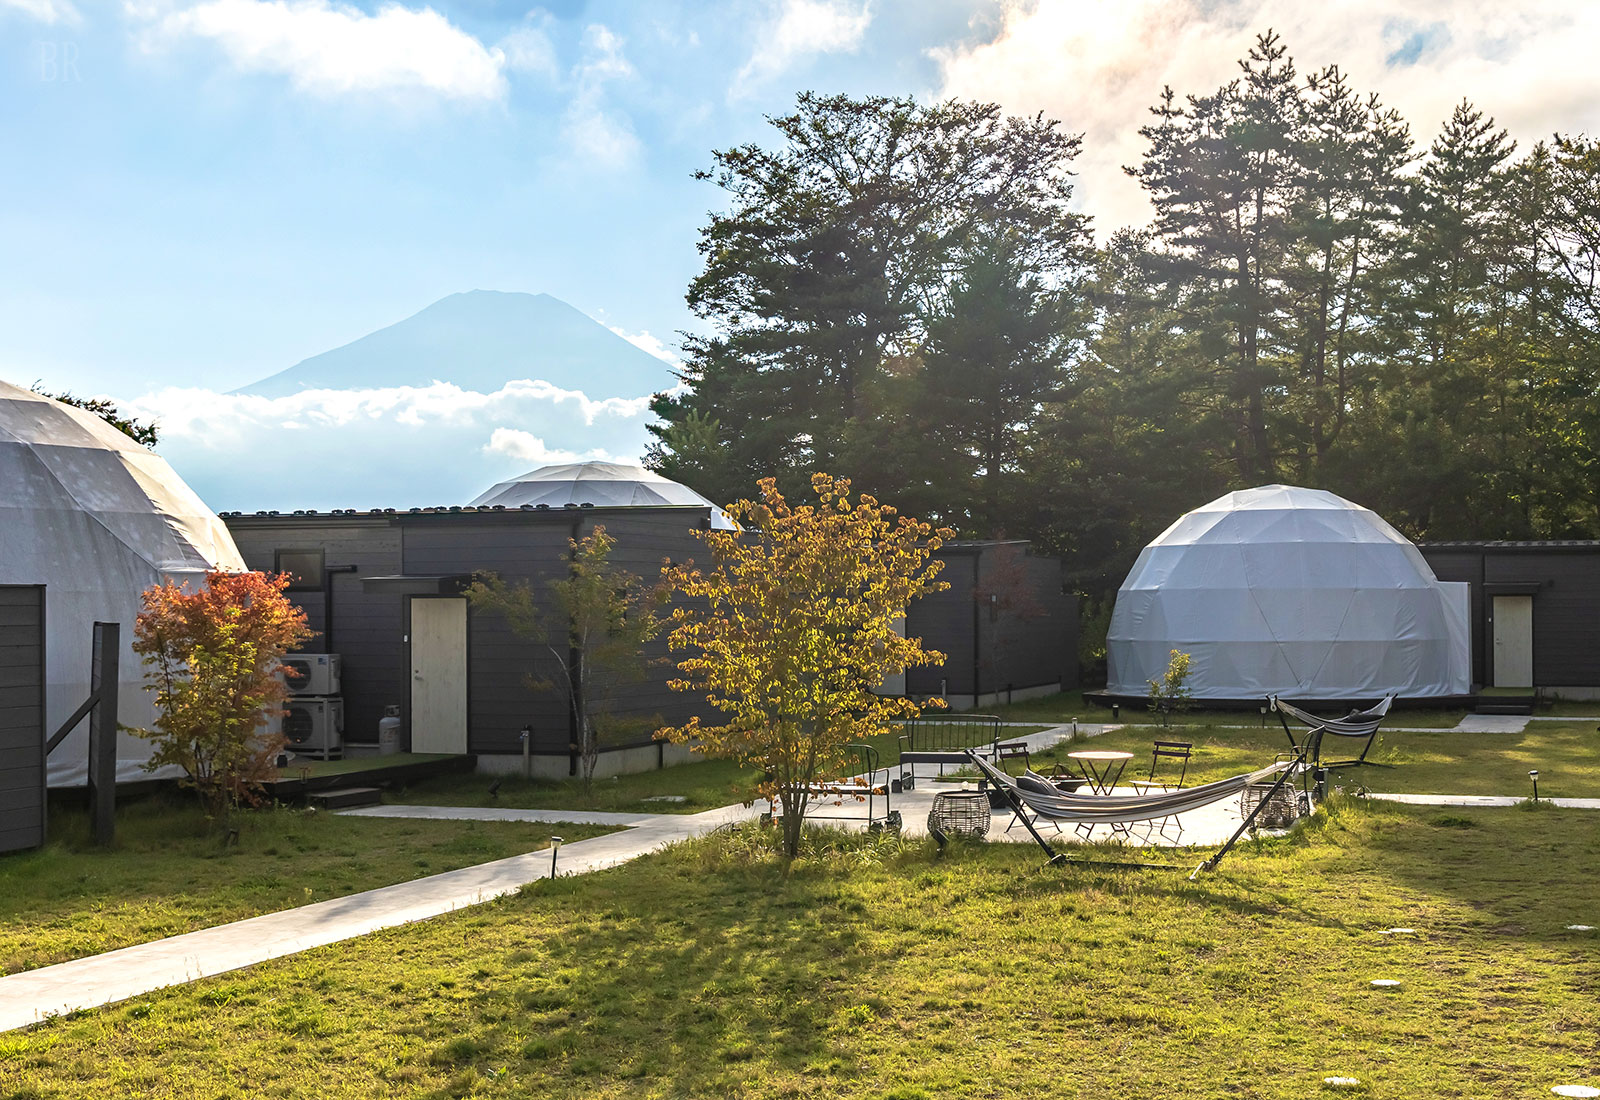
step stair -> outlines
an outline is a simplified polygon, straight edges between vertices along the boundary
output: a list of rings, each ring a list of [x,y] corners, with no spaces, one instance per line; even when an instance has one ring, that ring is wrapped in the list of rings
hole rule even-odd
[[[378,787],[350,787],[310,793],[307,797],[309,803],[316,808],[328,810],[345,809],[380,804],[382,792]]]

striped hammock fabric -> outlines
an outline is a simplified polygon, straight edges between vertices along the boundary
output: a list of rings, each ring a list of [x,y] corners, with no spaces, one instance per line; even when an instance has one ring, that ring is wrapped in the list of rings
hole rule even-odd
[[[1295,765],[1291,762],[1281,761],[1254,772],[1183,790],[1136,796],[1087,796],[1060,792],[1049,794],[1019,786],[1016,780],[973,753],[968,756],[987,779],[1002,790],[1011,792],[1034,813],[1053,820],[1099,824],[1117,824],[1154,820],[1195,810],[1238,794],[1248,786],[1268,780]]]
[[[1395,697],[1391,694],[1374,707],[1363,711],[1354,711],[1340,719],[1330,719],[1320,718],[1273,696],[1270,701],[1274,709],[1311,728],[1320,728],[1327,733],[1348,737],[1369,737],[1375,732],[1389,711]]]

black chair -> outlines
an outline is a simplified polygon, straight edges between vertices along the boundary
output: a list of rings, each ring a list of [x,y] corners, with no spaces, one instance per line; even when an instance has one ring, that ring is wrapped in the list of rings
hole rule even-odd
[[[1154,742],[1148,779],[1128,781],[1138,794],[1147,794],[1157,791],[1164,793],[1183,789],[1186,778],[1188,764],[1192,754],[1192,743],[1158,740]],[[1148,825],[1164,838],[1175,841],[1180,838],[1183,830],[1181,824],[1175,815],[1149,821]],[[1174,765],[1178,770],[1176,778],[1170,778]],[[1177,761],[1176,765],[1169,763],[1163,768],[1163,761]],[[1175,829],[1173,835],[1168,837],[1168,829]],[[1158,772],[1165,772],[1164,776],[1158,776]]]

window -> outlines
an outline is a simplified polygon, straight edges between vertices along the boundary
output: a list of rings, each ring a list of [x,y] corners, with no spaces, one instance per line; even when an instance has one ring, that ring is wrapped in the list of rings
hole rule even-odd
[[[320,591],[324,588],[325,568],[325,550],[302,550],[280,549],[275,552],[275,572],[292,574],[288,591]]]

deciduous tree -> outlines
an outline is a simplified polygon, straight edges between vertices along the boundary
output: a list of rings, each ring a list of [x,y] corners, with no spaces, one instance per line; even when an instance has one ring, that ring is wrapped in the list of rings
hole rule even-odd
[[[644,646],[661,628],[658,591],[644,586],[641,578],[610,563],[615,540],[598,524],[585,539],[569,541],[568,575],[547,581],[548,601],[541,600],[529,581],[509,582],[494,574],[479,574],[465,593],[475,608],[503,616],[513,632],[545,649],[557,673],[546,677],[530,668],[523,680],[532,690],[559,692],[572,719],[585,791],[590,788],[602,740],[632,726],[647,728],[650,720],[627,718],[619,709],[623,687],[644,679],[648,661]]]
[[[277,674],[280,658],[313,636],[304,614],[285,597],[289,574],[209,572],[204,587],[192,592],[170,581],[147,589],[135,625],[133,649],[144,658],[146,687],[154,692],[158,713],[154,728],[133,731],[156,745],[147,770],[175,764],[185,771],[184,783],[197,790],[213,823],[225,826],[233,809],[242,802],[253,802],[275,774],[273,760],[284,739],[263,729],[288,692]]]
[[[760,501],[742,500],[729,509],[745,531],[701,531],[712,561],[705,570],[688,563],[665,568],[663,580],[686,599],[673,609],[669,645],[684,654],[673,689],[700,692],[728,719],[722,725],[705,725],[697,718],[657,735],[751,764],[764,774],[758,793],[783,807],[783,849],[790,859],[796,855],[813,784],[843,767],[845,746],[885,731],[889,720],[916,715],[921,707],[910,699],[875,694],[885,678],[911,667],[943,661],[943,655],[897,633],[895,625],[913,600],[947,586],[935,578],[943,564],[929,557],[951,533],[903,516],[866,493],[852,496],[850,482],[819,473],[810,482],[816,505],[790,506],[771,477],[760,481]]]

